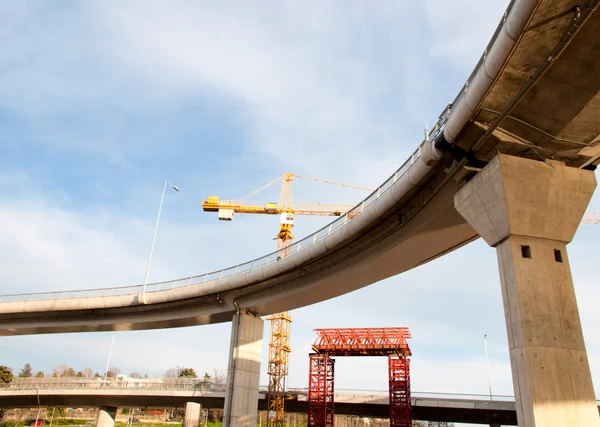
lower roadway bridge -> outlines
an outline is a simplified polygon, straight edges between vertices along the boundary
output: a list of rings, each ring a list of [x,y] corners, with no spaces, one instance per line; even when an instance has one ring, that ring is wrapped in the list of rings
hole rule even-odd
[[[166,408],[183,407],[189,402],[200,403],[204,408],[224,408],[225,386],[207,383],[194,379],[143,379],[113,380],[44,378],[16,379],[12,384],[0,384],[0,409],[44,407],[98,408],[103,407],[129,408],[150,407]],[[515,404],[513,396],[493,396],[491,401],[489,395],[412,392],[411,401],[414,419],[420,420],[486,424],[517,425]],[[382,418],[389,418],[388,391],[339,389],[335,396],[335,414]],[[292,389],[287,392],[286,409],[288,413],[307,413],[307,389]],[[262,387],[259,393],[258,410],[267,410],[266,388]]]
[[[98,382],[63,383],[49,382],[36,384],[32,383],[8,384],[0,386],[0,408],[63,407],[183,407],[188,402],[196,402],[207,408],[223,408],[225,395],[224,387],[207,386],[198,382],[142,384]],[[514,399],[509,396],[498,396],[490,401],[488,396],[413,392],[411,400],[414,418],[420,420],[491,424],[517,425]],[[335,413],[339,415],[354,415],[368,417],[387,418],[389,413],[387,392],[363,390],[338,390],[342,392],[335,394]],[[307,391],[300,389],[288,391],[285,410],[290,413],[307,413]],[[267,410],[266,394],[263,389],[259,394],[258,410]]]

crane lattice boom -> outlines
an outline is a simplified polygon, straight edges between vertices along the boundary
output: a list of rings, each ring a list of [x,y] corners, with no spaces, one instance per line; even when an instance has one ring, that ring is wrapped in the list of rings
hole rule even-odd
[[[371,191],[370,189],[326,180],[298,175],[291,173],[286,173],[272,181],[236,200],[220,200],[218,196],[209,196],[207,200],[203,201],[202,205],[204,212],[217,212],[219,220],[231,221],[236,213],[251,214],[280,215],[280,230],[277,236],[278,250],[282,250],[280,256],[287,256],[287,250],[291,245],[293,238],[291,231],[295,220],[295,215],[322,216],[341,216],[355,207],[351,204],[333,204],[303,203],[293,204],[291,186],[292,181],[296,178],[305,179],[350,188]],[[282,182],[280,202],[254,203],[246,201],[279,181]]]

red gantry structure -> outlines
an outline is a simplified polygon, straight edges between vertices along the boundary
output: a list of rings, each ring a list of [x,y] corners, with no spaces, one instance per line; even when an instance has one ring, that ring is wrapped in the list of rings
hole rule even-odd
[[[411,353],[407,340],[412,337],[408,328],[352,328],[330,329],[314,329],[318,336],[312,347],[314,353],[310,353],[310,365],[308,399],[308,427],[326,427],[333,426],[334,418],[334,361],[333,356],[388,356],[390,427],[412,427],[412,416],[410,396],[410,359]]]

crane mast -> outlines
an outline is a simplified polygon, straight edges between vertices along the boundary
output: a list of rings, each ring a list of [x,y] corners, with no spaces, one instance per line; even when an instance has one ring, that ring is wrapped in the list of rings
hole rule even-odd
[[[291,249],[293,238],[291,230],[294,224],[295,217],[294,210],[292,206],[292,199],[291,184],[294,179],[294,174],[290,173],[285,173],[282,178],[282,184],[280,200],[281,200],[280,231],[277,235],[277,247],[280,257],[284,257],[288,255]]]

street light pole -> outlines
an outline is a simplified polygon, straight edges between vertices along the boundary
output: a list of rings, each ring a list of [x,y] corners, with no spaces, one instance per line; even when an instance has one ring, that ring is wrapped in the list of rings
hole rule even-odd
[[[109,351],[107,362],[107,363],[103,380],[106,381],[110,363],[112,352],[114,341],[115,336],[113,332],[112,335],[111,342],[110,346]]]
[[[167,183],[170,184],[173,189],[178,192],[180,191],[179,188],[171,183],[166,179],[165,180],[160,201],[159,208],[157,218],[155,226],[151,248],[148,262],[145,277],[142,293],[142,295],[145,295],[146,288],[150,269],[156,237],[159,224],[160,217],[165,194]]]
[[[490,370],[489,359],[487,343],[487,334],[484,334],[484,342],[486,358],[487,369],[488,381],[489,390],[490,400],[493,400],[492,393],[491,381]]]

